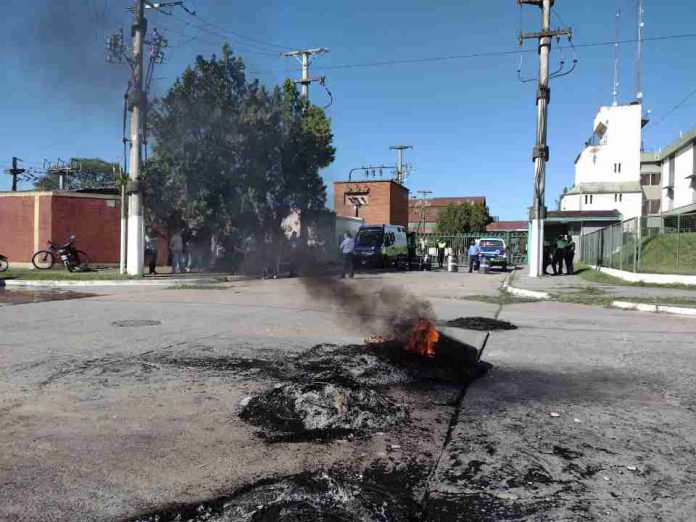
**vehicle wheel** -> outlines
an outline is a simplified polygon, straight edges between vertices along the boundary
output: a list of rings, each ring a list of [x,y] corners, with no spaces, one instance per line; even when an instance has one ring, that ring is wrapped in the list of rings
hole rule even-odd
[[[6,258],[0,258],[0,272],[4,272],[5,271],[9,268],[9,264]]]
[[[77,254],[79,258],[79,264],[78,266],[82,269],[88,268],[89,267],[90,259],[88,255],[84,252],[79,250],[78,249]]]
[[[53,255],[50,251],[37,251],[32,258],[32,262],[33,266],[37,269],[48,269],[52,268],[55,262],[55,259]]]
[[[508,267],[506,263],[505,263],[501,265],[501,269],[503,272],[507,272]]]

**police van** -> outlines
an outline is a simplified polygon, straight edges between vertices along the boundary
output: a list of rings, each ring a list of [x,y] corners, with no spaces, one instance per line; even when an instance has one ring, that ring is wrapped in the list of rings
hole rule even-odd
[[[402,226],[384,224],[382,225],[364,225],[360,227],[355,238],[354,260],[356,267],[371,268],[380,268],[393,267],[399,269],[407,269],[409,265],[409,252],[406,228]]]

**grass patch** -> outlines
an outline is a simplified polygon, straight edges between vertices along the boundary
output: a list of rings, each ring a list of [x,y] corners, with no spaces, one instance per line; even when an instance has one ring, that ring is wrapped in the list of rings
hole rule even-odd
[[[643,242],[639,270],[646,273],[679,274],[696,274],[696,233],[670,233],[646,238]]]
[[[501,305],[517,304],[537,302],[539,300],[532,299],[520,298],[506,292],[500,291],[498,295],[474,295],[461,297],[458,299],[481,302],[492,304]]]
[[[14,279],[44,281],[50,280],[73,281],[110,280],[118,280],[139,279],[135,276],[123,275],[115,271],[107,270],[103,271],[81,272],[68,272],[66,269],[55,268],[47,270],[25,269],[11,269],[1,274],[0,279]]]
[[[690,290],[696,290],[696,285],[674,284],[663,284],[639,282],[632,282],[621,279],[596,270],[589,266],[579,263],[575,274],[584,280],[593,283],[619,286],[638,287],[666,288]]]

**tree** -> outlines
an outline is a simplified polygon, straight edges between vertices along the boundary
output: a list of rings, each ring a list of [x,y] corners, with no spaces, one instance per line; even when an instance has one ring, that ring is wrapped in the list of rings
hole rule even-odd
[[[485,231],[487,225],[492,222],[487,207],[480,203],[466,203],[462,204],[450,204],[439,212],[436,228],[438,233],[457,234]]]
[[[280,234],[282,220],[293,210],[323,208],[327,191],[318,171],[334,160],[330,122],[321,109],[310,105],[300,97],[292,81],[269,91],[257,82],[246,82],[243,62],[225,45],[220,59],[214,55],[208,60],[198,56],[194,65],[188,67],[163,98],[154,102],[150,122],[155,143],[151,160],[146,164],[140,183],[144,193],[146,207],[161,228],[184,227],[203,235],[215,234],[219,239],[236,244],[251,237],[260,238]]]
[[[116,163],[111,163],[98,158],[71,158],[68,164],[78,168],[78,171],[65,177],[64,189],[69,190],[91,189],[104,188],[112,188],[116,187],[116,178],[113,171],[118,170],[119,165]],[[58,175],[46,174],[35,182],[35,188],[42,190],[58,190],[59,186]]]

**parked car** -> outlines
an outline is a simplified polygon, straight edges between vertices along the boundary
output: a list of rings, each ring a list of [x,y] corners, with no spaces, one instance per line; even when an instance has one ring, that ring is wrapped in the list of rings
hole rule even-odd
[[[394,267],[398,269],[407,269],[409,265],[409,253],[406,228],[402,226],[385,224],[383,225],[365,225],[360,227],[355,239],[354,261],[357,267],[372,268],[379,268]]]
[[[496,266],[500,267],[503,271],[507,270],[508,263],[507,246],[504,240],[500,238],[480,238],[479,245],[481,252],[480,256],[487,259],[491,267]]]

